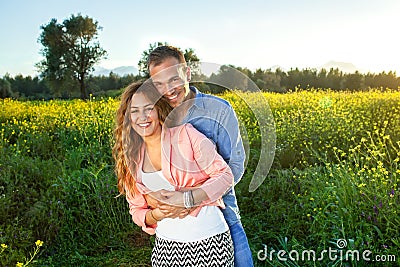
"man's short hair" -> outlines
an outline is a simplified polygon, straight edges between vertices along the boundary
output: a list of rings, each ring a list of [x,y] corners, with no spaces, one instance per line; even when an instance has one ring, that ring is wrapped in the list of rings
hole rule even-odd
[[[150,64],[151,65],[157,66],[164,62],[164,60],[170,57],[176,58],[179,62],[179,63],[186,64],[186,61],[182,52],[177,48],[173,46],[167,45],[163,45],[165,46],[160,46],[156,48],[149,54],[147,62],[147,67],[149,71]]]

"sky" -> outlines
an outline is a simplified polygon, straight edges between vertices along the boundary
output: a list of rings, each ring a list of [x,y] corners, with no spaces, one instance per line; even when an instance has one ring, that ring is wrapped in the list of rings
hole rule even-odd
[[[13,76],[18,74],[34,76],[38,74],[34,64],[43,59],[40,53],[42,46],[37,41],[41,32],[40,27],[49,23],[53,17],[60,23],[74,15],[79,14],[93,18],[102,28],[98,37],[99,44],[109,53],[107,58],[97,65],[110,69],[121,66],[132,66],[136,67],[143,51],[148,49],[151,43],[165,42],[183,49],[192,48],[201,61],[219,64],[230,64],[255,70],[257,68],[266,69],[278,66],[285,70],[292,68],[317,68],[330,61],[351,63],[363,72],[395,71],[400,77],[400,0],[295,0],[213,1],[209,0],[197,1],[186,1],[92,0],[0,0],[0,78],[7,73]]]

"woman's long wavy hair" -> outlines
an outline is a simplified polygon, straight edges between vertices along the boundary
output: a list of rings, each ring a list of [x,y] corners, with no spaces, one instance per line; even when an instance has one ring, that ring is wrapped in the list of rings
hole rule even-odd
[[[122,94],[120,104],[116,114],[116,123],[114,131],[114,138],[115,142],[112,153],[115,161],[115,170],[118,180],[118,188],[120,195],[129,194],[133,195],[137,192],[136,185],[136,177],[138,169],[138,163],[140,162],[141,150],[143,143],[142,137],[135,132],[131,126],[130,111],[131,100],[134,94],[138,93],[142,93],[152,102],[153,102],[158,114],[160,122],[164,123],[172,108],[161,96],[153,85],[151,81],[147,80],[146,82],[136,82],[129,85]]]

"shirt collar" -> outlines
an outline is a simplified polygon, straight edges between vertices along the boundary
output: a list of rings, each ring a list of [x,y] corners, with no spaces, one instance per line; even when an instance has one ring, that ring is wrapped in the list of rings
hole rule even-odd
[[[204,95],[204,94],[199,91],[196,87],[192,86],[189,87],[189,88],[194,94],[195,92],[194,105],[198,108],[205,108],[203,99]]]
[[[196,110],[200,110],[205,111],[205,107],[203,99],[204,95],[195,87],[194,86],[190,86],[189,88],[194,94],[195,92],[194,102],[192,106],[188,109],[187,114],[183,120],[183,123],[187,123],[192,116],[195,111]]]

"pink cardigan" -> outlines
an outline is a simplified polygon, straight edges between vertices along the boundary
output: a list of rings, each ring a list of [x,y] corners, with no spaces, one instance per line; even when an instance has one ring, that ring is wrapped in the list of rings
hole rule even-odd
[[[202,206],[209,205],[217,205],[223,208],[225,207],[221,197],[233,184],[233,175],[228,165],[217,152],[214,145],[208,138],[198,131],[190,124],[185,124],[172,128],[164,128],[162,135],[162,173],[171,184],[178,190],[187,187],[198,187],[204,190],[209,198],[209,200],[205,201],[197,208],[189,215],[197,216]],[[145,231],[150,234],[154,234],[157,225],[148,226],[145,222],[145,216],[149,208],[143,195],[151,192],[142,183],[141,171],[143,161],[144,145],[143,147],[138,168],[136,186],[138,191],[133,195],[128,192],[126,195],[133,221]]]

